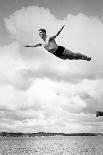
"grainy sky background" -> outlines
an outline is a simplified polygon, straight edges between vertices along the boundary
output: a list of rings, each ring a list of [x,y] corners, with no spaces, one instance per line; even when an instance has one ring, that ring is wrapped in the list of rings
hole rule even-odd
[[[68,133],[75,132],[103,132],[103,117],[96,118],[95,114],[97,110],[103,110],[103,0],[35,0],[1,0],[0,3],[0,131],[17,132],[36,132],[40,131],[51,132],[64,132]],[[78,61],[64,61],[57,58],[43,49],[43,47],[33,48],[24,48],[24,45],[39,43],[40,39],[38,35],[38,29],[42,28],[42,27],[47,29],[47,33],[51,35],[56,33],[65,23],[66,26],[56,40],[58,44],[62,45],[75,52],[80,52],[92,57],[92,61],[88,62],[80,60]]]

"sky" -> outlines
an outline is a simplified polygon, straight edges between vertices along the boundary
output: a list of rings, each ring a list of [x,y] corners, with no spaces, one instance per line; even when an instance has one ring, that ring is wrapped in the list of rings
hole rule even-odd
[[[103,117],[96,117],[96,110],[103,110],[103,57],[103,0],[51,0],[1,0],[0,3],[0,132],[4,131],[9,132],[62,132],[66,133],[89,132],[103,132]],[[38,35],[38,30],[41,28],[46,28],[48,35],[53,35],[64,25],[65,25],[64,29],[56,39],[57,44],[65,47],[74,52],[79,52],[91,57],[93,59],[89,62],[81,60],[62,60],[47,52],[43,47],[29,48],[23,47],[26,45],[35,44],[41,41]]]

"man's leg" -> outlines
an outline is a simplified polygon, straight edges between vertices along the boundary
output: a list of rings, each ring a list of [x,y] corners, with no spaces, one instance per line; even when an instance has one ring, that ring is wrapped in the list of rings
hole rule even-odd
[[[74,60],[72,59],[77,60],[81,60],[79,59],[84,60],[90,61],[91,59],[91,57],[89,57],[83,54],[79,53],[75,53],[67,49],[65,49],[63,53],[64,58],[67,59]]]
[[[91,57],[89,57],[83,54],[79,53],[75,53],[74,55],[74,59],[78,59],[76,60],[80,59],[90,61],[91,59]]]

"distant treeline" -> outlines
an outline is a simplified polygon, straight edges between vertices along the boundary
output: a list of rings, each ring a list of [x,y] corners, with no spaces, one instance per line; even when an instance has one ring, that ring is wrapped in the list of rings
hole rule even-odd
[[[98,135],[103,136],[103,134],[101,133],[51,133],[47,132],[49,133],[44,132],[32,133],[23,133],[17,132],[19,133],[13,133],[1,132],[0,135],[2,137],[28,137],[43,136],[100,136]]]

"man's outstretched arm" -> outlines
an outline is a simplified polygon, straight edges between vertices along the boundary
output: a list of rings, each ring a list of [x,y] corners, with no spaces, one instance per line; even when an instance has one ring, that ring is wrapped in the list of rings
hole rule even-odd
[[[61,32],[63,29],[65,25],[57,32],[57,34],[51,37],[51,39],[55,39]]]
[[[27,45],[23,47],[33,47],[31,48],[35,47],[42,46],[42,45],[43,44],[39,43],[35,45]]]

